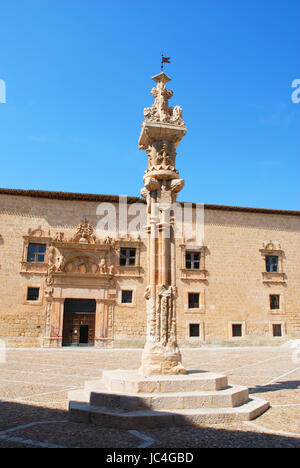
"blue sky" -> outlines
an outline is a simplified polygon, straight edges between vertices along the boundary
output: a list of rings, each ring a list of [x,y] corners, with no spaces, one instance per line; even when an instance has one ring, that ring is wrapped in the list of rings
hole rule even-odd
[[[162,50],[173,62],[164,69],[172,79],[169,86],[175,93],[169,105],[181,105],[188,132],[178,148],[177,166],[187,185],[180,194],[180,200],[218,204],[299,210],[300,194],[299,132],[300,105],[292,102],[292,81],[300,78],[299,56],[300,48],[300,2],[296,0],[178,0],[153,1],[119,0],[107,2],[100,0],[4,0],[0,6],[0,79],[5,80],[7,91],[6,104],[0,104],[0,187],[112,194],[139,195],[147,160],[146,153],[137,149],[144,107],[152,106],[153,99],[150,92],[154,84],[150,77],[160,72],[160,55]]]

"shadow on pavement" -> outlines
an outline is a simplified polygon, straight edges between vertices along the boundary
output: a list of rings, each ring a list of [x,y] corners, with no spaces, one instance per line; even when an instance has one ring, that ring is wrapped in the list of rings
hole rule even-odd
[[[249,388],[249,393],[262,393],[278,391],[283,390],[293,390],[300,389],[300,380],[296,380],[294,381],[283,381],[270,384],[261,386],[257,386]]]
[[[12,402],[0,401],[0,448],[19,447],[39,447],[39,445],[50,447],[107,448],[139,448],[143,441],[128,431],[92,425],[83,423],[69,422],[67,411]],[[245,430],[237,430],[233,428],[221,428],[213,426],[178,427],[147,430],[139,430],[139,432],[153,439],[153,444],[148,448],[210,448],[214,447],[223,448],[251,447],[256,448],[292,447],[300,448],[300,438],[261,433],[249,431],[245,426]]]

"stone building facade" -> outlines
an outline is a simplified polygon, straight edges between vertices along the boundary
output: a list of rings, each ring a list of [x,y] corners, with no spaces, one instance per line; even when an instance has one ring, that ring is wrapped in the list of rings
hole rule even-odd
[[[116,238],[98,235],[99,205],[110,204],[114,206],[119,220],[119,198],[115,196],[0,189],[0,338],[10,347],[58,347],[62,346],[129,347],[141,347],[145,344],[146,326],[145,291],[147,287],[147,250],[145,237],[124,235],[116,225]],[[287,339],[300,337],[300,212],[208,205],[204,205],[203,241],[201,245],[179,236],[176,240],[176,281],[178,292],[176,303],[178,343],[183,346],[200,346],[204,343],[237,344],[259,343],[264,344],[281,343]],[[145,200],[131,197],[127,199],[129,211],[133,203],[145,204]]]

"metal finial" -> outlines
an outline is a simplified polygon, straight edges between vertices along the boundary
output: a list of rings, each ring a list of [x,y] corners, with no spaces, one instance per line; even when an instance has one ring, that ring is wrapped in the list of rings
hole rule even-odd
[[[161,57],[162,55],[161,65],[161,69],[163,72],[163,64],[166,63],[171,63],[170,61],[170,57],[164,57],[163,53],[162,51]]]

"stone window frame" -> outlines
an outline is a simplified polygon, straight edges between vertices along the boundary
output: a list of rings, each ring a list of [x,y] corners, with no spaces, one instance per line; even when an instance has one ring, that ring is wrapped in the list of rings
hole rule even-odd
[[[133,290],[131,289],[122,289],[121,292],[121,303],[124,304],[130,304],[130,306],[133,302]],[[131,293],[130,299],[132,300],[129,301],[124,301],[123,299],[124,293]]]
[[[43,231],[39,228],[33,231],[29,230],[28,234],[23,236],[23,248],[21,264],[21,272],[24,273],[28,272],[29,273],[34,272],[45,273],[46,275],[49,261],[49,248],[52,243],[53,239],[49,236],[45,236]],[[29,244],[41,244],[46,246],[44,262],[27,262]]]
[[[181,258],[180,267],[181,279],[192,279],[206,281],[207,275],[207,271],[205,265],[206,259],[205,259],[207,252],[207,247],[203,245],[199,246],[196,245],[182,244],[180,245],[181,251]],[[200,269],[192,269],[186,268],[186,253],[190,252],[200,253]]]
[[[267,255],[265,256],[265,260],[266,272],[269,273],[276,273],[280,272],[280,267],[279,256],[277,255]],[[269,267],[272,269],[269,272],[268,267],[268,259],[273,260],[273,259],[277,259],[277,260],[276,264],[273,261],[269,261]],[[276,269],[272,270],[275,266],[276,265]]]
[[[136,307],[136,286],[131,284],[123,284],[119,287],[117,295],[117,305],[121,307],[137,308]],[[122,291],[132,291],[132,303],[122,303]]]
[[[136,267],[137,263],[137,251],[136,247],[125,247],[121,246],[120,249],[119,262],[119,266],[122,267]],[[127,263],[124,264],[126,265],[121,265],[122,255],[122,249],[124,251],[125,249],[126,253],[125,258],[126,263],[128,260],[129,263],[131,259],[134,258],[134,264]],[[134,251],[135,253],[134,257],[130,255],[130,251]],[[129,253],[129,255],[126,254]]]
[[[286,283],[286,276],[284,272],[283,264],[284,252],[281,248],[280,244],[277,242],[270,241],[264,243],[263,246],[260,250],[262,257],[263,264],[262,267],[262,281],[265,283]],[[266,257],[278,257],[278,272],[267,272],[266,267]]]
[[[32,283],[24,285],[23,296],[23,305],[37,306],[41,306],[43,303],[44,292],[42,284]],[[29,300],[27,299],[28,295],[28,289],[31,288],[37,288],[39,289],[39,293],[38,300]]]
[[[269,297],[270,305],[269,303],[270,309],[270,310],[274,311],[275,310],[280,310],[281,301],[280,294],[270,294]],[[273,308],[272,306],[272,299],[273,301],[275,297],[276,299],[276,304],[273,304],[274,306]],[[278,304],[277,303],[277,297],[278,299]],[[277,305],[279,306],[277,308]]]
[[[271,337],[276,338],[282,338],[286,336],[287,335],[286,326],[286,321],[282,320],[273,320],[269,322],[269,333]],[[281,325],[281,336],[274,336],[273,333],[273,325]]]
[[[192,343],[199,343],[204,341],[205,339],[205,334],[204,321],[202,320],[198,320],[190,319],[186,321],[185,334],[185,339],[186,341],[190,341]],[[190,325],[195,325],[199,325],[199,337],[191,337],[190,334]]]
[[[189,250],[186,249],[185,254],[185,268],[189,270],[201,270],[201,251]],[[197,263],[199,264],[199,268],[192,267],[195,263]],[[187,262],[191,262],[191,266],[190,268],[186,266]],[[191,259],[189,260],[187,260],[187,255],[191,255]],[[199,259],[195,259],[195,255],[199,255]]]
[[[191,310],[198,309],[196,310],[200,309],[200,293],[198,292],[188,292],[188,309]],[[197,301],[191,301],[191,295],[199,297]],[[196,302],[194,303],[198,302],[198,307],[191,307],[190,303],[192,302]]]
[[[116,251],[116,266],[118,273],[118,275],[123,276],[141,276],[141,251],[142,245],[141,241],[137,240],[126,241],[121,239],[118,244]],[[120,259],[121,249],[136,249],[136,260],[135,265],[120,265]]]
[[[229,321],[228,324],[228,335],[230,340],[242,340],[246,338],[247,336],[247,324],[245,320],[236,320],[232,321]],[[241,325],[242,336],[233,336],[233,325]]]
[[[29,242],[27,248],[27,256],[26,261],[29,263],[45,263],[46,256],[47,252],[47,245],[46,243],[38,242],[34,241],[36,242]],[[44,247],[44,251],[35,250],[34,252],[30,252],[30,247],[32,246],[36,246],[34,247],[40,246]],[[28,259],[30,255],[31,255],[35,256],[34,257],[33,261]],[[43,261],[39,261],[38,258],[39,256],[43,256]]]
[[[194,314],[194,313],[199,314],[199,313],[204,314],[205,312],[205,289],[193,289],[186,291],[185,296],[184,311],[185,313]],[[199,308],[189,308],[189,294],[199,294]]]
[[[285,313],[285,300],[284,295],[282,291],[274,290],[270,291],[272,292],[268,292],[267,301],[268,301],[267,308],[268,314],[276,315],[281,315]],[[273,295],[278,295],[279,297],[279,309],[271,309],[270,300],[270,296]]]
[[[35,302],[39,300],[40,292],[40,288],[38,287],[27,287],[27,301],[35,301]],[[32,296],[31,298],[29,297],[30,295]],[[31,293],[35,292],[34,293],[34,294]]]

